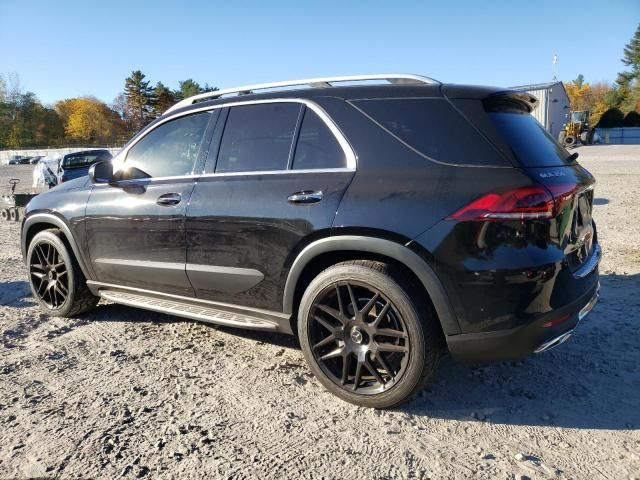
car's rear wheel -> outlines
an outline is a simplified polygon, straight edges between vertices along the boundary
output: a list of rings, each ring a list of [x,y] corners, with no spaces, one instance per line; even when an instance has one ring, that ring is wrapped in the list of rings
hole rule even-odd
[[[404,280],[400,272],[383,263],[370,261],[351,261],[335,265],[323,271],[310,283],[301,300],[298,318],[298,331],[303,352],[313,373],[327,389],[348,402],[375,408],[388,408],[403,402],[420,389],[424,383],[435,371],[439,357],[441,336],[432,310],[415,286]]]
[[[39,232],[34,237],[29,246],[27,255],[30,285],[34,297],[44,311],[53,316],[70,317],[92,309],[100,299],[91,293],[86,284],[86,280],[77,262],[65,243],[59,230],[52,229]]]

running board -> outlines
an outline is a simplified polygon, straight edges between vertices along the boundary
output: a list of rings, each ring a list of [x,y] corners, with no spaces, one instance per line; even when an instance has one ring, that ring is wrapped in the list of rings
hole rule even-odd
[[[143,290],[131,289],[124,287],[102,285],[97,282],[89,281],[91,289],[104,299],[120,304],[200,321],[238,328],[257,330],[263,330],[286,333],[292,333],[288,316],[279,313],[256,309],[250,309],[234,305],[222,304],[172,295],[168,295]]]

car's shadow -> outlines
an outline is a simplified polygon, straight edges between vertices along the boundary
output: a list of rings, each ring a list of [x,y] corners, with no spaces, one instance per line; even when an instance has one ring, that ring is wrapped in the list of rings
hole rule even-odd
[[[36,303],[31,297],[31,292],[29,284],[27,281],[15,281],[1,282],[0,280],[0,306],[9,306],[15,308],[27,308],[36,305]]]
[[[400,408],[407,413],[432,417],[516,425],[544,425],[571,428],[610,429],[632,429],[640,427],[640,343],[637,336],[640,317],[640,275],[601,275],[601,300],[590,315],[580,324],[570,340],[551,351],[516,362],[507,362],[481,367],[466,366],[446,357],[437,374],[437,379],[417,398]]]
[[[554,350],[516,362],[507,362],[485,366],[467,366],[445,357],[434,379],[418,397],[396,409],[406,413],[433,418],[453,419],[467,421],[482,421],[497,424],[552,426],[591,429],[640,429],[640,343],[637,336],[640,317],[640,275],[621,276],[615,275],[601,275],[602,293],[601,300],[594,310],[577,328],[572,339]],[[109,303],[84,316],[88,321],[139,321],[141,311]],[[299,348],[297,339],[287,335],[212,326],[227,333],[288,348]],[[145,319],[156,322],[179,321],[174,317],[145,311]]]

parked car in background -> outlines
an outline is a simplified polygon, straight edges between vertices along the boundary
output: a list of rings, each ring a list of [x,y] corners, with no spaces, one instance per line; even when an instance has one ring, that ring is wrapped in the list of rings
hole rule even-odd
[[[10,165],[14,165],[29,164],[31,157],[17,155],[10,158],[8,164]]]
[[[44,156],[40,155],[38,155],[30,158],[29,163],[33,165],[37,164]]]
[[[91,150],[71,153],[64,156],[60,165],[59,178],[61,183],[77,178],[82,177],[87,175],[90,167],[94,164],[98,162],[110,160],[112,157],[111,153],[107,150],[103,149]]]
[[[95,307],[100,297],[118,303],[227,326],[297,334],[311,371],[328,390],[345,400],[368,407],[387,408],[405,401],[435,373],[441,351],[447,350],[458,359],[473,362],[509,360],[547,351],[565,341],[598,300],[600,251],[592,212],[595,178],[530,115],[538,101],[528,93],[497,88],[446,84],[416,75],[375,75],[283,82],[209,92],[182,100],[135,136],[112,162],[95,163],[89,174],[33,198],[22,226],[22,248],[34,297],[44,311],[53,316],[73,316]],[[63,164],[84,166],[99,156],[95,151],[66,156]]]

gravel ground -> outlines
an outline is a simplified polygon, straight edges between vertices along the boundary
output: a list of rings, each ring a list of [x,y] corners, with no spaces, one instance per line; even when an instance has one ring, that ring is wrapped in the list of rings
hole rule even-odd
[[[596,146],[580,148],[580,161],[597,176],[595,216],[605,256],[601,266],[602,300],[569,342],[548,353],[521,361],[478,367],[460,365],[446,357],[436,378],[416,399],[393,411],[378,411],[345,404],[323,390],[306,368],[301,352],[292,337],[220,328],[106,303],[76,319],[49,318],[41,314],[30,297],[18,245],[19,227],[12,224],[0,224],[0,329],[4,346],[0,354],[0,478],[44,477],[263,478],[600,478],[615,479],[640,478],[640,342],[637,335],[640,318],[640,146]],[[29,168],[4,166],[0,168],[0,185],[20,171],[29,178]]]

